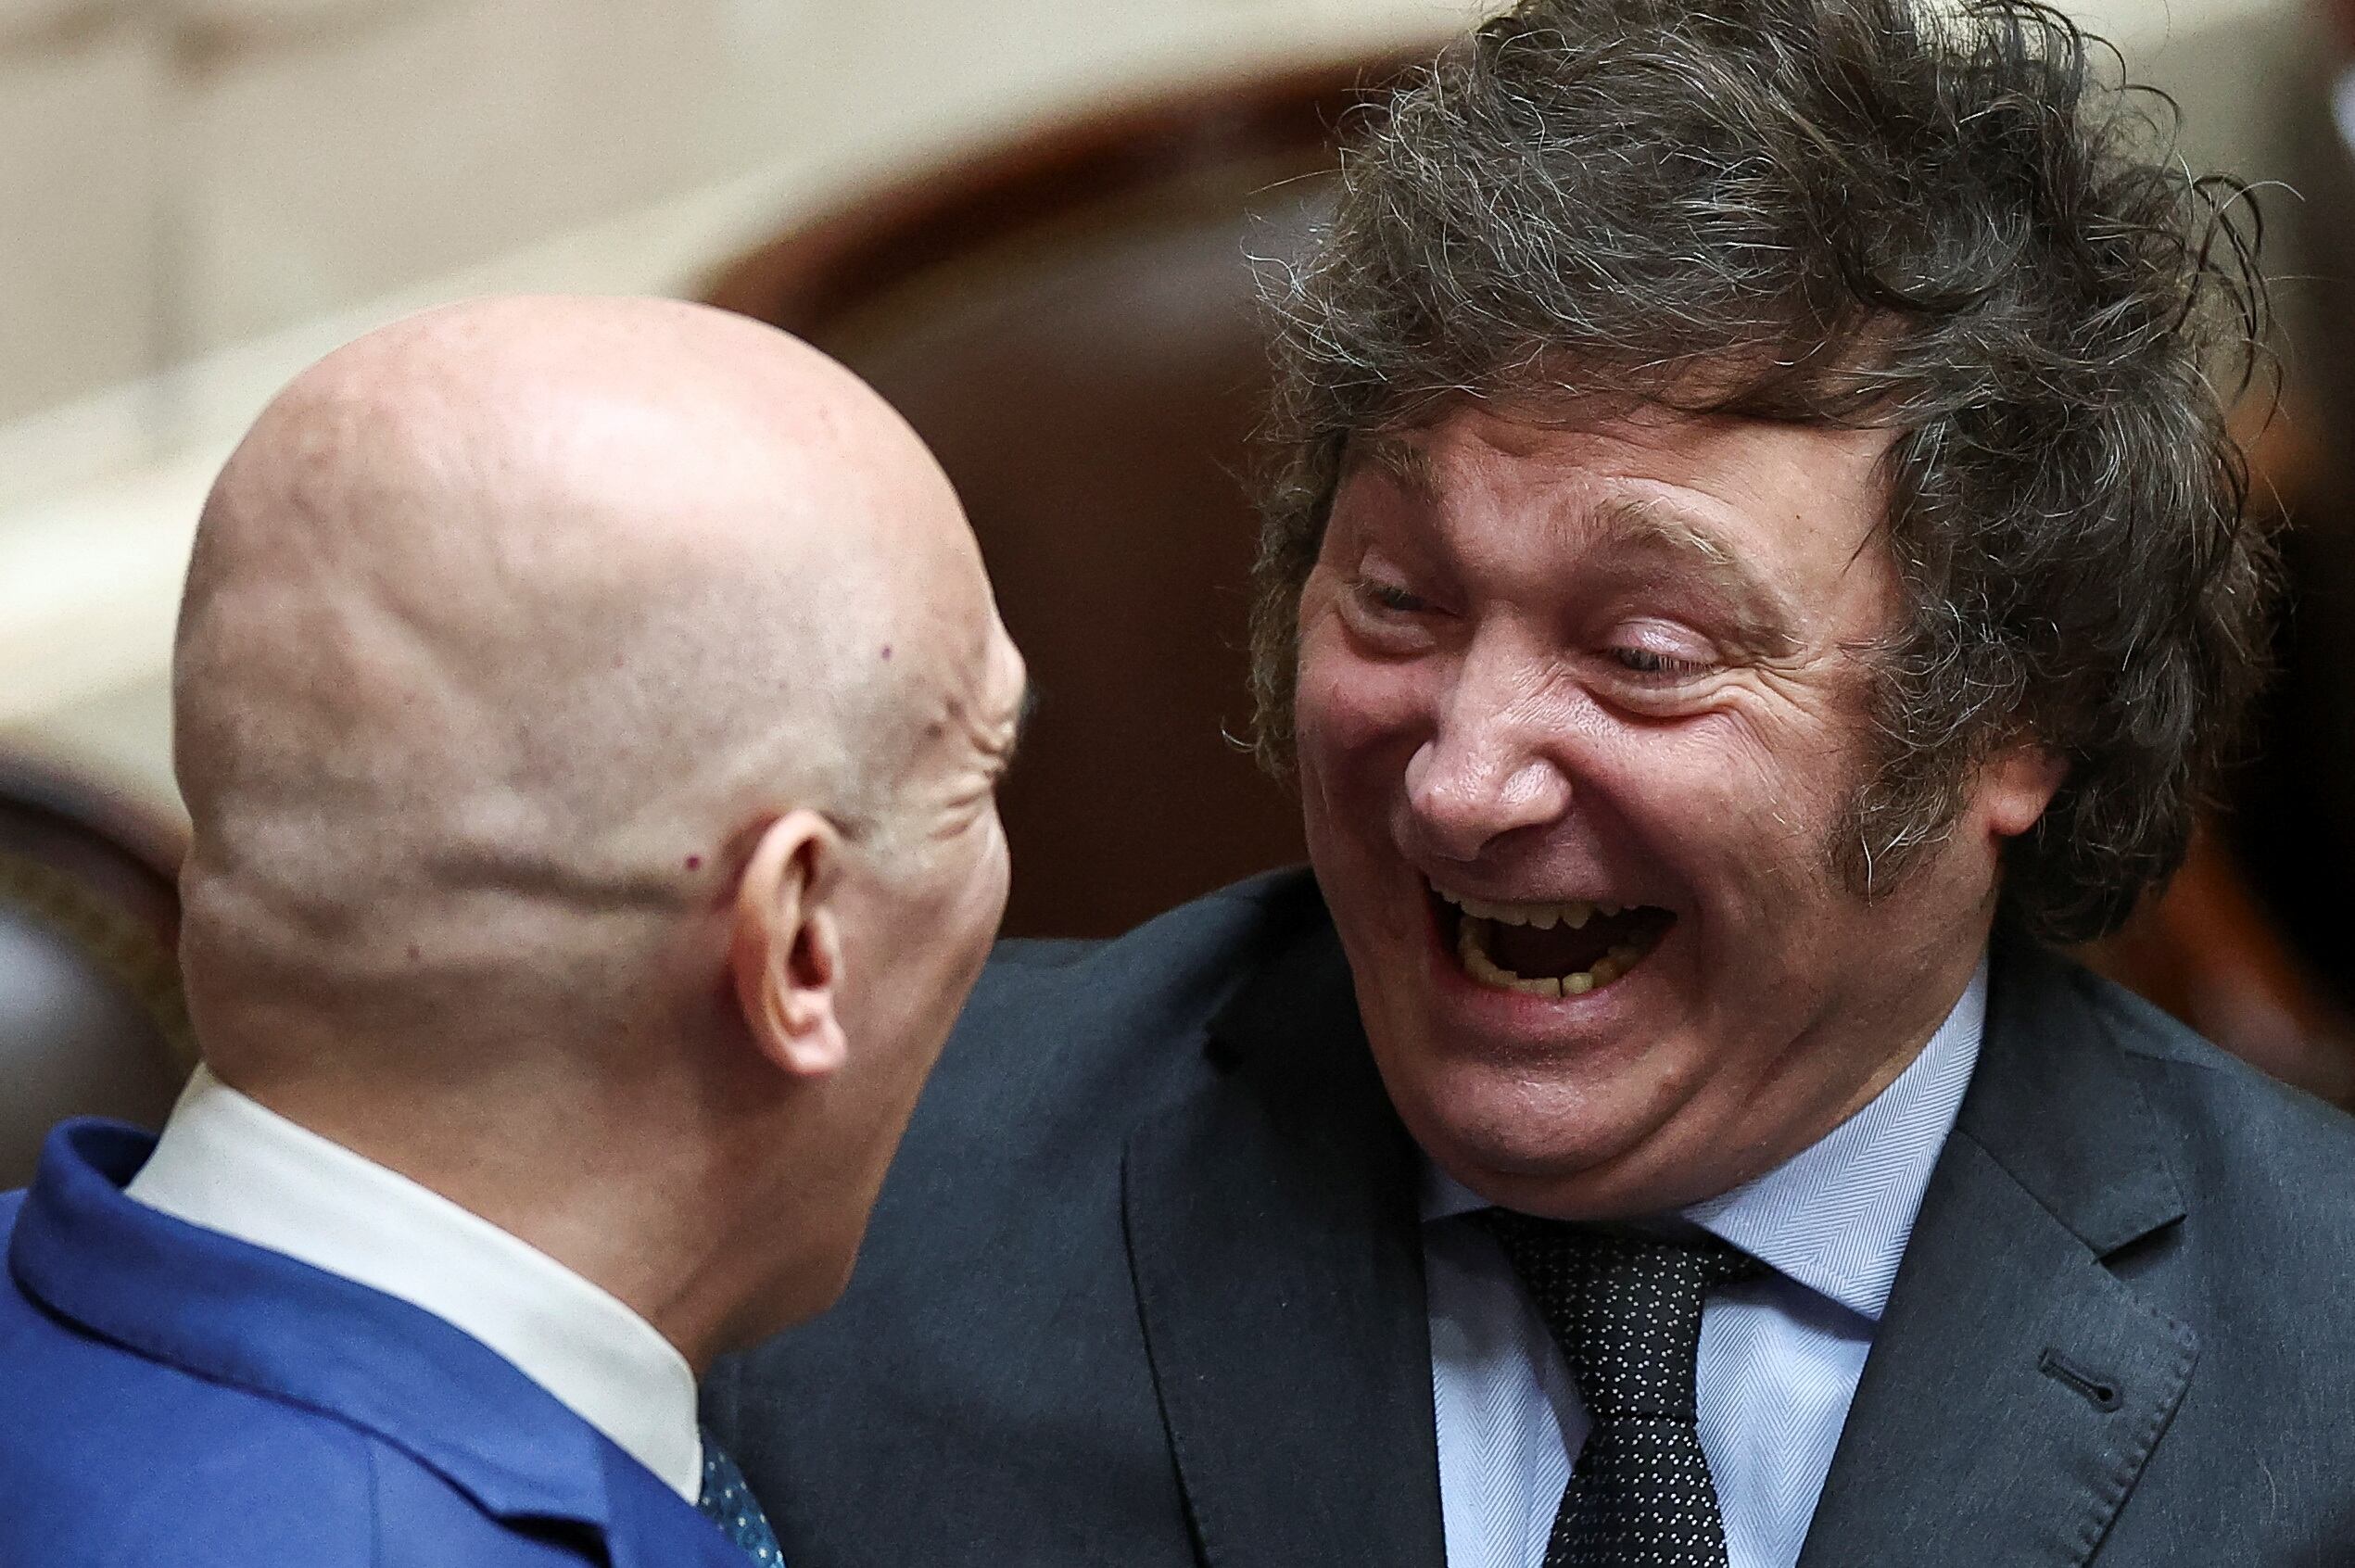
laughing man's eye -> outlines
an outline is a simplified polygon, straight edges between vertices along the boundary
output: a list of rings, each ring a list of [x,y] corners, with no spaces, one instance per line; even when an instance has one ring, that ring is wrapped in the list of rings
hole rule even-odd
[[[1638,647],[1623,647],[1611,650],[1611,657],[1625,668],[1635,674],[1661,679],[1681,679],[1699,674],[1705,667],[1701,664]]]
[[[1409,614],[1422,613],[1431,608],[1429,602],[1397,585],[1366,578],[1358,585],[1361,597],[1376,609],[1394,613]]]

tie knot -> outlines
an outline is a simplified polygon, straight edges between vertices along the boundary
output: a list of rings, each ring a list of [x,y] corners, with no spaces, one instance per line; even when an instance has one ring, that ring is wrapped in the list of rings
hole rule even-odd
[[[1699,1330],[1703,1301],[1710,1289],[1765,1272],[1764,1265],[1729,1245],[1705,1234],[1679,1239],[1598,1229],[1491,1208],[1479,1217],[1501,1245],[1560,1347],[1589,1415],[1597,1423],[1648,1418],[1692,1422]]]

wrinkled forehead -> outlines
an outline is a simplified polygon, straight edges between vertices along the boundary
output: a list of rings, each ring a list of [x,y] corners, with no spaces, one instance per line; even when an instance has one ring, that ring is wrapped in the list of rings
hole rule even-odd
[[[929,679],[922,681],[919,702],[929,718],[927,732],[963,752],[1008,753],[1032,702],[1026,664],[987,594],[985,584],[955,633],[939,639],[939,656]]]
[[[1342,457],[1329,525],[1348,537],[1374,531],[1464,570],[1518,564],[1561,580],[1597,570],[1673,576],[1708,588],[1764,627],[1803,620],[1810,596],[1831,590],[1862,566],[1873,576],[1888,569],[1887,553],[1875,543],[1888,506],[1884,462],[1893,433],[1654,411],[1574,424],[1469,408],[1418,427],[1373,432],[1353,438]]]
[[[1504,403],[1460,403],[1424,424],[1380,427],[1349,436],[1336,466],[1336,484],[1371,469],[1424,498],[1443,498],[1476,476],[1532,492],[1610,480],[1671,487],[1718,506],[1747,510],[1812,492],[1826,500],[1885,502],[1888,493],[1888,460],[1901,432],[1893,426],[1764,418],[1727,412],[1690,412],[1656,403],[1614,401],[1564,411]]]
[[[953,553],[934,562],[934,570],[919,575],[885,566],[890,603],[861,633],[865,639],[846,651],[871,674],[886,726],[905,731],[912,753],[922,755],[969,748],[1008,727],[1022,709],[1026,687],[1025,665],[1002,622],[978,554]]]

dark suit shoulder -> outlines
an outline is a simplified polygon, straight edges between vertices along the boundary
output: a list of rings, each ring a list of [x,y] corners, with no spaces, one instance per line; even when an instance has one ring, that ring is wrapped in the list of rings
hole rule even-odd
[[[2147,1098],[2174,1135],[2178,1173],[2192,1192],[2211,1195],[2247,1185],[2255,1195],[2278,1200],[2294,1211],[2311,1209],[2311,1218],[2355,1243],[2355,1206],[2344,1197],[2355,1177],[2355,1117],[2273,1078],[2221,1047],[2139,995],[2072,965],[2070,980],[2106,1033],[2125,1056]]]
[[[1295,869],[1266,874],[1203,896],[1108,942],[1011,941],[994,950],[925,1093],[905,1156],[919,1170],[966,1128],[975,1135],[974,1156],[1039,1147],[1069,1135],[1094,1144],[1096,1134],[1125,1131],[1145,1109],[1200,1069],[1206,1030],[1226,1002],[1275,955],[1323,921],[1323,904],[1308,872]],[[1021,1128],[1025,1135],[1008,1140],[1007,1128]]]
[[[2045,1130],[2085,1145],[2072,1159],[2093,1159],[2145,1129],[2180,1201],[2180,1217],[2105,1259],[2146,1304],[2181,1325],[2197,1352],[2186,1390],[2136,1492],[2114,1530],[2119,1553],[2137,1562],[2151,1537],[2210,1542],[2190,1561],[2316,1561],[2315,1543],[2345,1540],[2355,1528],[2355,1448],[2343,1417],[2355,1399],[2355,1119],[2268,1077],[2141,998],[2071,965],[2054,971],[2081,1018],[2108,1046],[2108,1070],[2123,1076],[2135,1099],[2078,1097],[2073,1131]]]
[[[1189,982],[1203,977],[1233,979],[1238,957],[1255,953],[1321,917],[1323,906],[1312,877],[1305,868],[1291,867],[1260,875],[1203,895],[1110,940],[1012,939],[997,943],[974,997],[986,1003],[994,991],[1036,979],[1043,970],[1077,984],[1143,986],[1166,1003],[1173,988],[1180,995],[1192,989]]]
[[[2181,1200],[2181,1219],[2110,1261],[2149,1301],[2197,1333],[2201,1365],[2184,1415],[2186,1434],[2215,1428],[2227,1448],[2261,1430],[2301,1434],[2296,1453],[2265,1460],[2285,1486],[2292,1468],[2342,1466],[2355,1459],[2338,1441],[2343,1410],[2355,1398],[2355,1119],[2256,1069],[2138,996],[2070,964],[2054,972],[2111,1050],[2109,1056],[2149,1114],[2122,1103],[2089,1117],[2069,1136],[2088,1141],[2122,1138],[2145,1126]],[[2355,1498],[2317,1475],[2312,1494],[2355,1509]]]

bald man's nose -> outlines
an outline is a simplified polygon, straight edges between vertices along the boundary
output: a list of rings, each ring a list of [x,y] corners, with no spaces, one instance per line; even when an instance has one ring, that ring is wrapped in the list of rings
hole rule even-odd
[[[1552,822],[1567,812],[1572,797],[1571,781],[1543,746],[1544,732],[1509,694],[1460,688],[1436,732],[1409,760],[1406,776],[1407,801],[1415,831],[1425,853],[1462,863],[1475,860],[1492,841],[1514,830]]]

